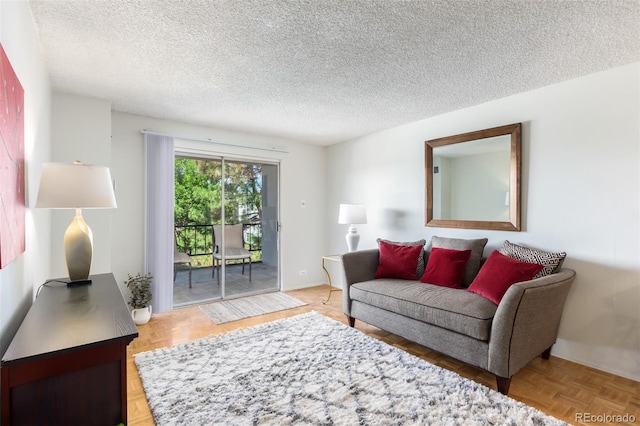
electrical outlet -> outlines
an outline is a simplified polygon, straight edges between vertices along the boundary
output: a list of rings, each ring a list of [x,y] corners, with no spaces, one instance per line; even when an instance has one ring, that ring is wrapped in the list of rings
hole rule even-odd
[[[301,269],[299,273],[302,277],[302,275],[306,275],[307,274],[307,270],[305,269],[302,270]]]

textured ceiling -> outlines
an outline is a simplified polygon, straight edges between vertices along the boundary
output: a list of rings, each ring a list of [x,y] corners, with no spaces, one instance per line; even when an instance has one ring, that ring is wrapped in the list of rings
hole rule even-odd
[[[325,145],[640,60],[640,1],[636,0],[412,0],[213,0],[207,1],[185,0],[30,0],[54,90],[91,96],[111,101],[113,110],[142,115],[294,139]]]

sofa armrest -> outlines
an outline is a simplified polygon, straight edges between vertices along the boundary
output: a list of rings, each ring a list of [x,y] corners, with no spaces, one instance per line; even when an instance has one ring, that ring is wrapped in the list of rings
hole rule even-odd
[[[351,252],[347,253],[342,256],[342,262],[345,275],[345,282],[343,290],[343,310],[346,315],[350,317],[351,300],[349,296],[350,290],[350,286],[355,283],[364,281],[373,280],[378,266],[379,258],[379,249],[370,249]]]
[[[509,378],[532,360],[551,347],[555,342],[565,302],[571,285],[575,278],[575,271],[568,269],[563,269],[551,275],[515,284],[508,289],[500,303],[495,314],[492,326],[489,348],[488,371],[505,378]]]

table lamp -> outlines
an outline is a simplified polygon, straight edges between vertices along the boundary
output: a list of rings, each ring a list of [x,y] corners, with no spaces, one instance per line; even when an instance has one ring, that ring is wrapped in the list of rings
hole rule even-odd
[[[340,204],[338,223],[341,224],[349,224],[350,226],[346,235],[346,239],[349,253],[350,252],[357,250],[358,244],[361,236],[358,234],[356,224],[367,224],[366,210],[364,204]]]
[[[117,208],[109,167],[86,164],[77,161],[73,163],[47,163],[43,164],[41,179],[35,208],[75,209],[75,216],[64,234],[64,249],[66,262],[70,280],[68,286],[90,284],[89,275],[92,257],[93,244],[92,231],[83,219],[81,208]]]

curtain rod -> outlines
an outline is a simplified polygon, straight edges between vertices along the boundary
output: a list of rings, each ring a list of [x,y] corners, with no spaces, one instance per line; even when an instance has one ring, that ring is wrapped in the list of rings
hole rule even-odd
[[[178,136],[169,134],[150,131],[142,128],[141,133],[146,134],[169,137],[180,139],[200,142],[204,142],[227,146],[231,147],[252,149],[273,152],[285,153],[289,153],[289,151],[275,147],[267,148],[246,145],[242,145],[215,141],[209,138],[198,138]]]

